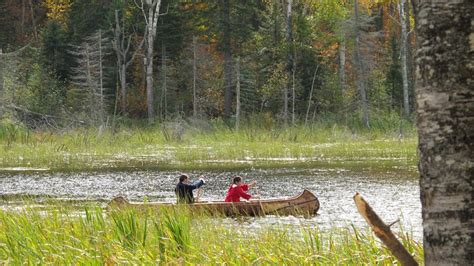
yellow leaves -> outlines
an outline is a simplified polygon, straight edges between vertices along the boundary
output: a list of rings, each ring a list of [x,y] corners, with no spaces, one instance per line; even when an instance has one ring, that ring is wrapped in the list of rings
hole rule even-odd
[[[72,0],[45,0],[44,4],[47,10],[47,17],[50,19],[58,21],[60,24],[65,25],[66,21],[66,15],[72,4]]]

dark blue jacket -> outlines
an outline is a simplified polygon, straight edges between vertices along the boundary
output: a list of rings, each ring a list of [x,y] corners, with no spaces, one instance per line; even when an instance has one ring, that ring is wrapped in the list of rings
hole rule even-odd
[[[193,203],[194,199],[193,190],[198,188],[205,184],[202,180],[199,180],[192,184],[187,184],[180,182],[176,185],[175,191],[177,198],[178,203]]]

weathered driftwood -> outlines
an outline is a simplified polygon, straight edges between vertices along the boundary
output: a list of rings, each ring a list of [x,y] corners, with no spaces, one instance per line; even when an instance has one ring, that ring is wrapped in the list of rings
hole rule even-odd
[[[354,200],[359,212],[364,218],[370,226],[374,232],[376,236],[382,240],[382,241],[399,261],[403,265],[418,265],[418,264],[411,255],[404,247],[391,231],[390,226],[385,224],[373,210],[369,204],[365,201],[359,193],[355,193]]]

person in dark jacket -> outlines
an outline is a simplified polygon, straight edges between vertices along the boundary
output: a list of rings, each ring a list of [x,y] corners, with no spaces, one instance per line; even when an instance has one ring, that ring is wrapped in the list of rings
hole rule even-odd
[[[179,182],[176,186],[175,191],[177,198],[177,202],[180,203],[194,203],[194,199],[193,190],[200,188],[201,186],[205,184],[205,182],[203,178],[202,177],[197,181],[192,184],[189,183],[189,179],[187,175],[186,174],[182,174],[179,178]]]

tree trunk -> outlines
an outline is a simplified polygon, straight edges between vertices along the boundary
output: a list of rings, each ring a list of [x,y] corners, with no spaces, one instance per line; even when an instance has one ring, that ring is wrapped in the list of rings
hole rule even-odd
[[[223,9],[223,14],[224,30],[223,34],[224,56],[224,73],[225,79],[224,86],[225,84],[224,99],[224,115],[226,118],[230,118],[232,111],[232,61],[231,38],[230,11],[230,7],[229,0],[224,0]]]
[[[295,125],[296,121],[295,106],[296,96],[295,87],[295,83],[296,65],[296,53],[295,53],[293,62],[292,73],[292,125]]]
[[[198,112],[197,99],[196,82],[197,74],[196,55],[196,36],[193,36],[193,116],[196,117],[197,117]]]
[[[113,28],[114,38],[112,41],[113,48],[115,51],[117,58],[118,72],[120,83],[120,100],[121,104],[120,108],[123,115],[127,114],[126,113],[127,105],[127,79],[126,75],[127,69],[134,59],[138,52],[142,48],[145,38],[142,39],[139,45],[132,55],[130,59],[128,59],[128,54],[130,46],[131,40],[131,35],[126,38],[125,33],[125,29],[121,26],[119,14],[119,10],[115,10],[115,28]],[[121,23],[124,25],[124,22]]]
[[[38,39],[38,35],[36,23],[35,18],[34,9],[32,0],[29,0],[30,9],[30,13],[32,22],[33,34],[34,39],[37,43]]]
[[[407,28],[407,18],[406,9],[405,4],[406,6],[406,0],[400,0],[398,7],[399,11],[401,28],[400,52],[401,64],[403,95],[403,101],[404,117],[408,120],[410,116],[409,93],[408,67],[407,56],[408,49],[407,44],[408,35]]]
[[[162,96],[163,103],[162,108],[162,118],[167,119],[167,113],[168,109],[167,102],[167,77],[166,50],[164,43],[162,43],[162,77],[163,81]]]
[[[307,108],[305,119],[305,126],[306,126],[308,121],[309,115],[310,110],[311,106],[312,97],[314,89],[314,85],[316,77],[317,72],[319,68],[319,66],[318,64],[313,75],[312,83],[310,92],[309,97]]]
[[[346,51],[345,38],[343,34],[342,34],[339,45],[339,50],[338,48],[339,56],[339,79],[340,85],[343,90],[346,89],[346,78],[345,73],[346,55]]]
[[[148,0],[147,3],[151,3],[148,8],[148,18],[146,22],[147,30],[147,35],[146,64],[146,90],[147,98],[146,102],[147,104],[147,108],[148,122],[151,123],[154,121],[154,108],[153,85],[153,64],[154,46],[154,42],[156,35],[157,24],[159,15],[159,12],[161,4],[161,0]]]
[[[292,43],[292,0],[287,0],[286,25],[286,43],[288,51],[287,52],[287,64],[286,68],[287,72],[287,83],[284,88],[283,95],[284,102],[283,111],[283,117],[285,125],[288,121],[288,92],[292,85],[293,62]]]
[[[237,100],[236,105],[236,120],[235,127],[238,132],[240,125],[240,114],[241,110],[240,93],[240,85],[241,87],[240,80],[240,57],[237,58],[236,71],[236,96]]]
[[[103,82],[103,61],[102,63],[103,58],[102,49],[103,51],[102,45],[102,41],[103,41],[102,37],[102,33],[100,29],[99,30],[98,34],[99,54],[99,87],[100,101],[99,99],[100,107],[100,116],[99,114],[101,126],[102,125],[103,125],[105,121],[104,93]]]
[[[420,162],[419,162],[421,198],[424,236],[423,241],[425,260],[426,265],[472,265],[474,258],[473,178],[474,174],[474,89],[473,71],[474,53],[473,30],[474,6],[471,0],[452,1],[448,0],[428,1],[420,1],[417,10],[417,78],[416,82],[417,124],[419,135]]]
[[[126,69],[125,64],[122,63],[119,67],[120,88],[121,102],[121,107],[122,115],[125,115],[127,111],[127,93],[126,86],[127,88],[126,73]]]
[[[415,36],[415,32],[412,28],[411,23],[410,6],[411,6],[408,0],[404,0],[406,1],[405,6],[406,27],[407,35],[406,43],[407,65],[409,95],[410,109],[410,113],[413,113],[414,109],[413,103],[414,85],[414,65],[413,48],[412,41],[414,38],[410,36]]]
[[[360,46],[360,31],[359,26],[360,24],[359,19],[358,0],[354,0],[354,5],[355,27],[354,26],[355,34],[355,49],[354,53],[357,71],[357,83],[358,89],[361,99],[362,117],[362,121],[364,125],[368,128],[370,127],[369,120],[368,104],[366,90],[365,73],[364,66],[361,55]]]

